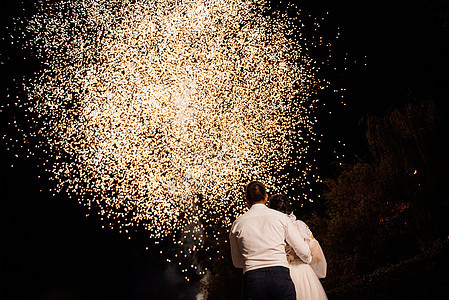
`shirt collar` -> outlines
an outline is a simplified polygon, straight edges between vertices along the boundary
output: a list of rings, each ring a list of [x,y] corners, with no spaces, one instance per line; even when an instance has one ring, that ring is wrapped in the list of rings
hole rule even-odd
[[[253,204],[250,209],[252,210],[253,209],[257,209],[266,208],[268,207],[264,204],[260,203],[255,203],[257,204]]]

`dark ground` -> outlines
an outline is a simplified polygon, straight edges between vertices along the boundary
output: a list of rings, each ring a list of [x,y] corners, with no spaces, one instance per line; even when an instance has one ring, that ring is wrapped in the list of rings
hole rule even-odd
[[[449,260],[447,255],[449,248],[449,240],[443,243],[439,243],[427,251],[411,259],[406,260],[401,263],[380,268],[371,274],[362,279],[356,280],[351,284],[347,286],[326,291],[330,300],[350,300],[363,299],[367,300],[376,299],[392,300],[401,299],[446,299],[449,291],[449,276],[446,271],[449,267]]]

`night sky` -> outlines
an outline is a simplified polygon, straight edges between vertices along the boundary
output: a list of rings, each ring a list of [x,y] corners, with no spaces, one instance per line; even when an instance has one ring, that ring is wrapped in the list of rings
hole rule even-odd
[[[2,249],[1,269],[5,279],[0,294],[1,299],[193,299],[198,291],[195,285],[186,283],[178,270],[172,264],[166,264],[158,249],[146,251],[146,242],[140,239],[129,240],[115,232],[102,229],[95,217],[86,218],[84,209],[72,200],[60,195],[52,196],[45,178],[32,160],[14,156],[15,152],[6,150],[6,143],[0,141],[0,169]],[[337,85],[347,89],[344,99],[348,106],[334,108],[335,113],[322,124],[328,142],[339,139],[348,145],[343,151],[349,156],[364,152],[363,132],[358,123],[359,119],[368,114],[384,114],[391,107],[401,107],[413,99],[433,99],[436,103],[445,107],[449,94],[448,72],[449,68],[449,24],[444,30],[444,19],[439,16],[438,3],[446,3],[446,16],[448,12],[448,2],[433,0],[407,1],[343,1],[306,0],[297,3],[317,18],[329,12],[326,28],[335,30],[328,33],[330,39],[337,32],[342,33],[335,47],[338,70],[336,78]],[[11,78],[24,71],[23,65],[18,68],[11,61],[0,65],[1,78],[0,87],[1,102],[5,101],[5,89],[13,84]],[[18,13],[16,1],[8,1],[0,11],[2,31],[14,15]],[[10,49],[2,41],[1,62]],[[1,120],[1,133],[7,132],[5,122]],[[323,161],[324,169],[328,161]]]

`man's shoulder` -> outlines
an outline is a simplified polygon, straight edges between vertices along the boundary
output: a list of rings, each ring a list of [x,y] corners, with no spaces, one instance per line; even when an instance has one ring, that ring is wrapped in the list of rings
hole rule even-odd
[[[276,216],[282,219],[288,219],[288,216],[285,214],[279,211],[269,208],[268,207],[268,212],[274,216]]]
[[[246,218],[247,218],[250,213],[249,209],[248,211],[247,211],[238,217],[237,217],[233,223],[233,224],[237,223]]]
[[[239,216],[233,221],[233,225],[234,225],[240,222],[241,220],[245,218],[245,214],[246,216],[248,212],[247,210],[246,212]]]

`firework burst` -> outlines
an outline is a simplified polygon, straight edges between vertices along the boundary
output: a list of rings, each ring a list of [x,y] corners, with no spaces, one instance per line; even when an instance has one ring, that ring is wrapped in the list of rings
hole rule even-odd
[[[145,1],[107,0],[66,1],[42,2],[20,36],[21,43],[37,55],[43,67],[24,85],[29,99],[24,108],[38,129],[24,134],[24,140],[39,139],[38,147],[46,147],[50,161],[45,167],[57,184],[55,190],[67,192],[88,208],[95,207],[108,222],[110,227],[126,232],[129,227],[143,226],[152,238],[159,239],[186,228],[195,240],[186,253],[201,248],[203,225],[208,222],[221,222],[226,228],[233,218],[243,212],[242,187],[250,180],[256,179],[265,182],[272,192],[283,192],[307,198],[309,184],[316,168],[307,156],[310,145],[315,139],[314,126],[316,122],[314,90],[321,84],[315,79],[317,68],[305,51],[299,17],[270,11],[266,1],[214,0]]]

